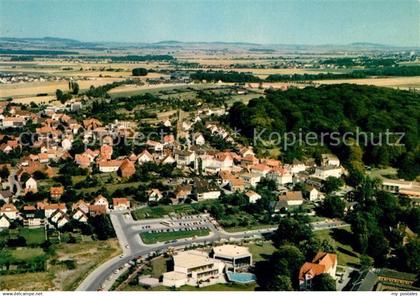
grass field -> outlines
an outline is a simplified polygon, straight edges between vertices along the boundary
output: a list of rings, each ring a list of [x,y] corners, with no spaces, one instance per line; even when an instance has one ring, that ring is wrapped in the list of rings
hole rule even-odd
[[[244,246],[248,247],[250,252],[251,252],[253,261],[255,262],[265,260],[273,253],[277,250],[276,249],[274,245],[273,245],[271,241],[266,240],[266,241],[244,244]]]
[[[8,230],[4,230],[0,232],[0,241],[4,241],[10,238],[14,238],[18,236],[22,236],[25,238],[27,245],[37,245],[41,244],[46,240],[45,236],[45,232],[44,228],[35,228],[31,229],[27,228],[20,228],[18,229]]]
[[[197,230],[186,230],[169,232],[153,233],[141,233],[140,236],[142,240],[145,244],[151,244],[179,239],[192,237],[197,236],[197,237],[204,236],[208,235],[210,233],[209,229],[199,229]]]
[[[345,265],[355,267],[359,267],[359,260],[360,254],[354,250],[351,244],[351,236],[350,228],[343,228],[330,230],[328,229],[314,232],[317,238],[323,240],[327,240],[337,250],[338,264],[341,265]]]
[[[74,290],[83,279],[95,268],[110,258],[116,256],[121,253],[118,241],[116,239],[105,241],[88,241],[87,238],[82,242],[74,244],[61,244],[56,246],[56,254],[49,259],[54,259],[58,262],[66,260],[74,260],[76,264],[76,268],[71,270],[67,269],[63,264],[49,264],[46,272],[30,272],[22,274],[8,275],[2,275],[0,281],[0,290],[16,290],[20,291],[24,290],[33,291],[42,290],[46,291],[57,290]],[[36,256],[44,254],[41,248],[25,248],[13,250],[12,254],[22,258],[29,258],[29,256]]]
[[[171,260],[170,258],[162,257],[157,257],[150,262],[151,264],[151,276],[157,278],[159,278],[163,273],[167,272],[167,265],[169,260]]]
[[[61,81],[34,82],[14,84],[8,84],[0,86],[0,98],[13,97],[27,97],[34,96],[40,93],[55,94],[56,89],[61,89],[68,92],[68,82],[64,80]],[[114,82],[115,81],[122,80],[118,78],[96,78],[88,80],[77,80],[81,90],[87,89],[92,85],[96,87],[102,85]],[[47,101],[51,100],[51,98],[47,96],[45,97],[39,97],[40,100],[43,99]]]
[[[42,248],[17,248],[19,249],[12,250],[11,253],[13,257],[19,260],[26,260],[34,257],[41,256],[45,254]]]
[[[254,230],[271,228],[276,227],[279,225],[277,224],[255,224],[257,225],[243,226],[225,227],[223,228],[225,231],[233,233],[234,232],[240,232],[250,230]]]

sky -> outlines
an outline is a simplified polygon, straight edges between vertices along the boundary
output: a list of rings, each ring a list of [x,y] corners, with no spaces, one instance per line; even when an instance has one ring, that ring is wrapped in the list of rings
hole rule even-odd
[[[211,42],[215,41],[232,42],[248,42],[266,44],[347,44],[355,42],[366,42],[405,46],[420,46],[420,0],[0,0],[0,37],[56,37],[69,38],[85,41],[148,42],[156,42],[166,40]]]

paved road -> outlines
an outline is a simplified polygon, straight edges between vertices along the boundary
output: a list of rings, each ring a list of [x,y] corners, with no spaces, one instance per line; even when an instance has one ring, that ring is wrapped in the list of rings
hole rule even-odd
[[[276,228],[272,228],[231,233],[225,231],[216,227],[210,220],[208,216],[200,216],[189,219],[161,219],[134,221],[131,216],[120,212],[112,212],[111,219],[118,239],[123,250],[123,255],[111,259],[100,266],[91,273],[81,284],[77,290],[82,291],[94,291],[100,289],[104,282],[113,275],[113,272],[123,266],[130,261],[140,256],[145,257],[155,252],[165,252],[169,247],[180,248],[194,244],[209,244],[218,241],[223,241],[240,240],[252,237],[260,237],[264,234],[273,232]],[[148,228],[144,229],[145,226],[155,227],[159,224],[162,229],[162,222],[181,223],[191,223],[206,220],[203,225],[209,228],[211,232],[208,236],[195,238],[180,239],[170,243],[159,243],[151,245],[147,245],[142,242],[140,238],[139,232],[150,230]],[[321,222],[311,223],[315,231],[349,226],[341,222],[333,221]]]
[[[12,171],[9,175],[8,180],[11,185],[11,189],[13,192],[13,188],[16,187],[16,193],[14,193],[14,197],[16,197],[20,196],[21,192],[21,188],[22,189],[20,184],[16,179],[16,171]]]

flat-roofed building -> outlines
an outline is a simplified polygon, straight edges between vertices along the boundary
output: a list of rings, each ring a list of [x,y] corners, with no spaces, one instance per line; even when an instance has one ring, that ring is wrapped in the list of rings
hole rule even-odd
[[[228,269],[233,269],[234,272],[239,268],[246,268],[252,265],[252,255],[247,247],[240,246],[231,244],[219,246],[213,248],[212,253],[212,257],[219,260],[223,261]]]
[[[220,278],[223,278],[223,272],[225,264],[219,260],[212,259],[207,253],[198,251],[190,250],[191,251],[186,251],[173,255],[174,269],[172,273],[166,274],[168,273],[163,274],[163,278],[167,277],[166,284],[175,283],[181,284],[182,280],[182,273],[187,279],[186,284],[195,286],[205,281],[216,281]]]

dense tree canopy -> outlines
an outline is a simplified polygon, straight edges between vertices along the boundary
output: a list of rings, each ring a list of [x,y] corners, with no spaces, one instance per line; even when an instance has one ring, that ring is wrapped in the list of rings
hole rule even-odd
[[[240,102],[235,103],[229,111],[228,122],[234,127],[240,129],[242,134],[250,139],[257,135],[256,144],[257,148],[266,147],[271,135],[276,132],[283,136],[286,132],[306,135],[310,132],[315,132],[318,138],[317,143],[323,144],[339,156],[349,168],[353,182],[361,182],[360,172],[363,167],[362,161],[367,164],[374,165],[392,165],[399,168],[399,173],[409,179],[414,178],[419,172],[420,167],[416,164],[420,157],[419,141],[420,95],[413,92],[368,86],[342,84],[338,85],[324,85],[317,87],[307,87],[303,89],[290,89],[286,91],[268,90],[265,98],[251,100],[247,106]],[[305,155],[305,151],[314,151],[313,146],[310,142],[303,146],[296,142],[293,146],[284,146],[285,142],[283,137],[279,143],[271,144],[283,148],[283,159],[291,162],[295,157],[300,158]],[[337,143],[332,134],[337,133],[342,137],[346,134],[347,143],[341,140]],[[398,142],[400,135],[390,133],[404,133],[402,140]],[[409,116],[405,110],[410,110]],[[355,140],[359,144],[354,146]]]

